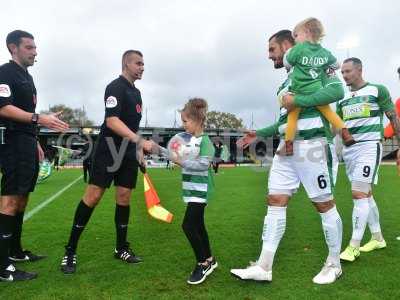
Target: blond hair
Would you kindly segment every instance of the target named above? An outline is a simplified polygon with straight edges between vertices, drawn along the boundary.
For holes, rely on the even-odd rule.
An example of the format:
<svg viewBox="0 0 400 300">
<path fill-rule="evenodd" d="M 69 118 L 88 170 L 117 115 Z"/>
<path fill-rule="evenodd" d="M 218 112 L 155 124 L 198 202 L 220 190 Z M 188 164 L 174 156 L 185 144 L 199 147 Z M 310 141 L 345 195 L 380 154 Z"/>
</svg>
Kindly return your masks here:
<svg viewBox="0 0 400 300">
<path fill-rule="evenodd" d="M 294 31 L 295 32 L 301 29 L 308 31 L 313 42 L 320 42 L 325 35 L 325 31 L 323 25 L 317 18 L 311 17 L 302 21 L 295 26 Z"/>
<path fill-rule="evenodd" d="M 190 98 L 181 111 L 181 113 L 183 113 L 190 119 L 196 122 L 197 123 L 201 124 L 202 128 L 205 125 L 208 108 L 208 106 L 207 101 L 202 98 Z"/>
</svg>

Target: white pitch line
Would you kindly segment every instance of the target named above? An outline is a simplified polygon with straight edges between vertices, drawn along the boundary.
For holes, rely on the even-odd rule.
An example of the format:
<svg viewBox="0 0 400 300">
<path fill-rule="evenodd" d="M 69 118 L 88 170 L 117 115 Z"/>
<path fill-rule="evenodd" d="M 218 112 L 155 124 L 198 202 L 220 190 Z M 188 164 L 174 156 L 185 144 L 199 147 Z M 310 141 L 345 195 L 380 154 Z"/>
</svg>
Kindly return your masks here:
<svg viewBox="0 0 400 300">
<path fill-rule="evenodd" d="M 34 208 L 25 214 L 24 219 L 24 221 L 26 221 L 31 218 L 31 217 L 37 213 L 42 209 L 52 202 L 59 196 L 73 185 L 83 177 L 83 175 L 81 175 L 69 184 L 52 196 Z"/>
</svg>

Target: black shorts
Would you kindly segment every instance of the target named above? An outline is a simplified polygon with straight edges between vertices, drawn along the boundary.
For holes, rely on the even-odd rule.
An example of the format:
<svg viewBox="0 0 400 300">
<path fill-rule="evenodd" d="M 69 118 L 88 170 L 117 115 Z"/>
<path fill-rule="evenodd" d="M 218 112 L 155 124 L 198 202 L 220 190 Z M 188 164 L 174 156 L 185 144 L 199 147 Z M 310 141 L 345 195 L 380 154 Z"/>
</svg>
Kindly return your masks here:
<svg viewBox="0 0 400 300">
<path fill-rule="evenodd" d="M 25 196 L 34 191 L 39 171 L 39 162 L 36 136 L 26 133 L 14 133 L 16 132 L 6 134 L 6 144 L 0 146 L 0 161 L 2 177 L 1 182 L 1 195 L 14 195 Z"/>
<path fill-rule="evenodd" d="M 115 164 L 114 160 L 110 152 L 103 143 L 98 143 L 95 147 L 90 168 L 89 177 L 89 184 L 95 185 L 102 188 L 109 188 L 113 181 L 114 185 L 132 189 L 136 187 L 138 172 L 138 162 L 136 158 L 136 152 L 132 149 L 125 154 L 120 164 Z"/>
</svg>

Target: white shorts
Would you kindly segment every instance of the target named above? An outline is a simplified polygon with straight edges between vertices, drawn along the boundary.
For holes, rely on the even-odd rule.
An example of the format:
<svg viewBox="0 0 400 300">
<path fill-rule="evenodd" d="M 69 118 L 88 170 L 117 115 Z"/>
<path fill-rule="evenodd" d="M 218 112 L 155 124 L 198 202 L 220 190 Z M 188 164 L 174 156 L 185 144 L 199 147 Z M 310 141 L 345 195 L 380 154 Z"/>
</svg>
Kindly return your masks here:
<svg viewBox="0 0 400 300">
<path fill-rule="evenodd" d="M 331 158 L 332 162 L 331 164 L 332 172 L 332 178 L 333 186 L 336 186 L 337 177 L 339 164 L 339 161 L 337 153 L 336 145 L 334 144 L 329 144 L 330 152 L 328 152 L 328 161 L 331 154 Z"/>
<path fill-rule="evenodd" d="M 369 141 L 367 142 L 360 142 L 348 147 L 343 147 L 343 159 L 345 163 L 346 168 L 346 172 L 350 182 L 355 181 L 363 182 L 373 184 L 378 184 L 378 172 L 380 163 L 382 159 L 382 146 L 381 142 L 377 141 Z"/>
<path fill-rule="evenodd" d="M 336 182 L 337 168 L 337 162 L 336 153 L 331 150 L 335 148 L 332 145 L 328 145 L 325 139 L 315 139 L 313 140 L 306 140 L 294 141 L 294 156 L 287 156 L 275 155 L 272 164 L 269 175 L 268 184 L 269 191 L 273 193 L 281 191 L 289 191 L 296 192 L 301 182 L 306 191 L 309 199 L 325 195 L 332 195 L 332 185 Z M 281 141 L 280 148 L 283 143 Z"/>
</svg>

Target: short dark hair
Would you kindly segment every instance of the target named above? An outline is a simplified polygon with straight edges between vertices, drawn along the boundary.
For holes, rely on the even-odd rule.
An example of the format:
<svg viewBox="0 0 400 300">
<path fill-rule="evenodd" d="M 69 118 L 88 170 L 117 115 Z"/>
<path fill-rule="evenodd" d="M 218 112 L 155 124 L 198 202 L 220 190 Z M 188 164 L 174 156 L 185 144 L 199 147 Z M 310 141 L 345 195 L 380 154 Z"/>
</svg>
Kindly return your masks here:
<svg viewBox="0 0 400 300">
<path fill-rule="evenodd" d="M 129 57 L 130 56 L 134 54 L 139 55 L 137 56 L 143 57 L 143 55 L 140 51 L 136 50 L 128 50 L 124 52 L 122 56 L 122 69 L 124 69 L 124 68 L 127 63 L 127 61 Z"/>
<path fill-rule="evenodd" d="M 295 40 L 294 39 L 291 31 L 289 30 L 281 30 L 271 36 L 269 39 L 269 41 L 270 41 L 275 38 L 278 43 L 280 44 L 284 41 L 288 41 L 289 42 L 293 45 L 295 44 Z"/>
<path fill-rule="evenodd" d="M 17 46 L 17 47 L 20 45 L 22 37 L 23 38 L 25 38 L 34 39 L 33 35 L 28 32 L 20 30 L 14 30 L 7 35 L 6 40 L 6 44 L 9 51 L 11 54 L 11 51 L 9 47 L 10 44 L 13 44 Z"/>
<path fill-rule="evenodd" d="M 397 70 L 397 71 L 400 75 L 400 66 Z"/>
<path fill-rule="evenodd" d="M 359 58 L 353 57 L 351 57 L 346 59 L 342 62 L 345 63 L 351 62 L 355 65 L 360 66 L 358 67 L 362 68 L 362 62 Z"/>
</svg>

